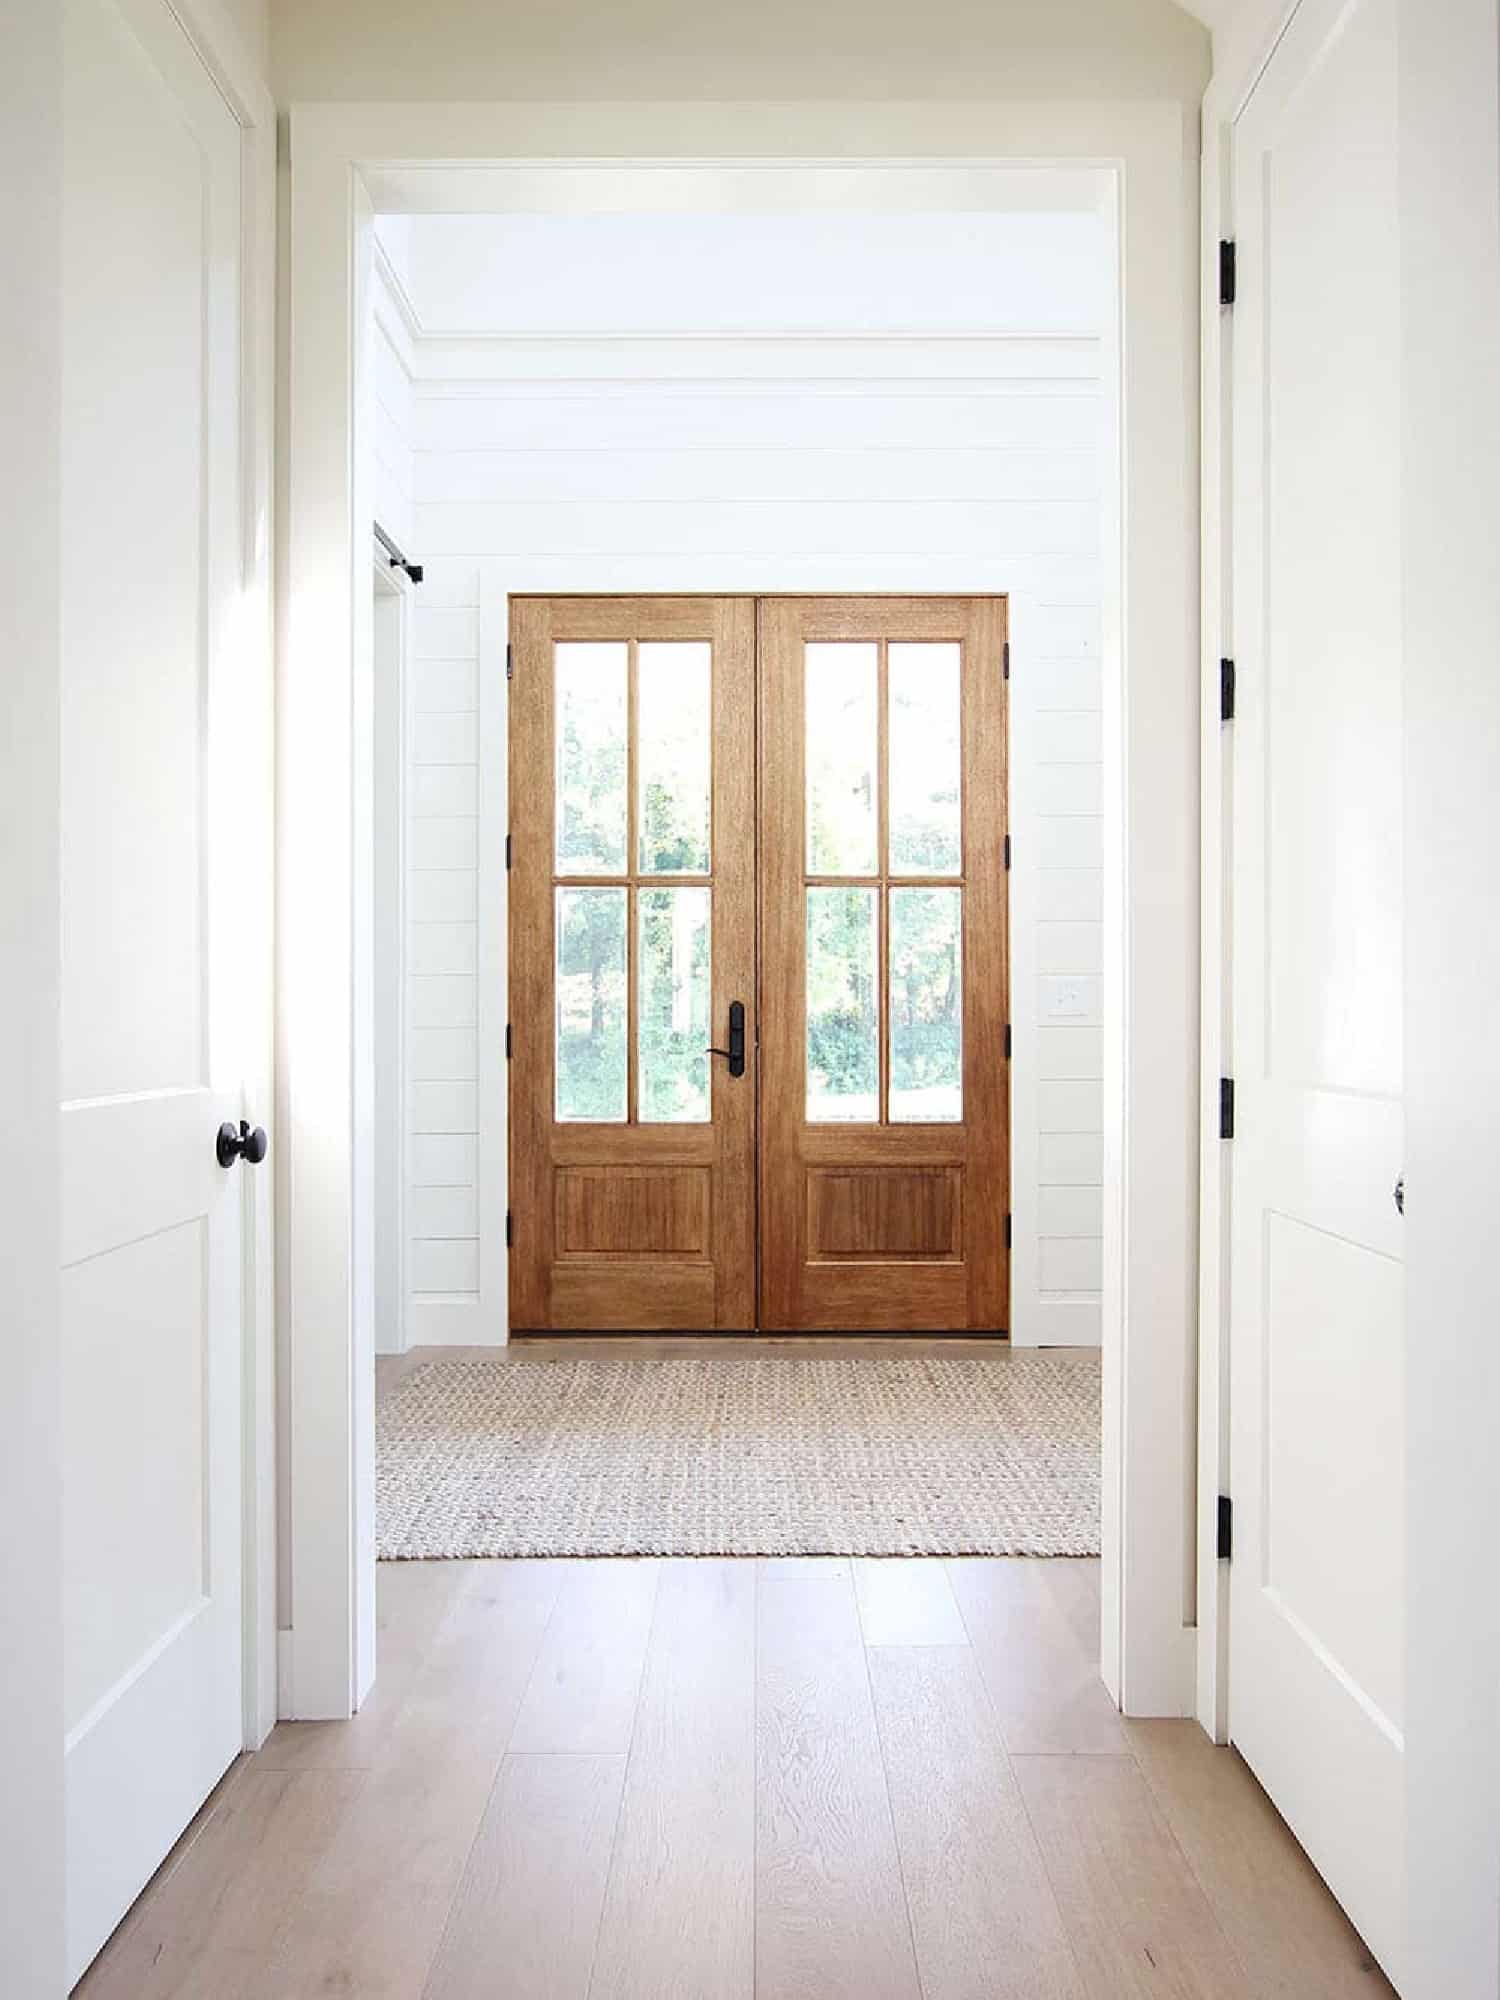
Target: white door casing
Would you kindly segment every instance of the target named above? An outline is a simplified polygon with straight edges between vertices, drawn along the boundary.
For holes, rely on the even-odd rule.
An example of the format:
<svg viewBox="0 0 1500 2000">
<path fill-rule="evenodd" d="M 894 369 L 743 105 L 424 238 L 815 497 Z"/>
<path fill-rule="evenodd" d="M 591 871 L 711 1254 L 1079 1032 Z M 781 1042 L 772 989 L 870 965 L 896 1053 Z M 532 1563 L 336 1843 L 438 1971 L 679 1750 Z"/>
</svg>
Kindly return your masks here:
<svg viewBox="0 0 1500 2000">
<path fill-rule="evenodd" d="M 1394 1192 L 1402 1167 L 1402 894 L 1398 242 L 1396 210 L 1394 7 L 1391 0 L 1304 0 L 1233 131 L 1237 296 L 1234 312 L 1234 631 L 1238 674 L 1234 728 L 1232 1276 L 1230 1480 L 1234 1503 L 1229 1692 L 1230 1734 L 1395 1982 L 1404 1964 L 1402 1224 Z"/>
<path fill-rule="evenodd" d="M 241 591 L 241 128 L 163 0 L 68 0 L 65 23 L 62 506 L 62 1294 L 65 1718 L 69 1978 L 76 1980 L 239 1748 L 242 1740 L 242 1358 L 244 1166 L 220 1169 L 213 1144 L 219 1123 L 240 1118 L 254 1007 L 236 974 L 237 922 L 259 853 L 236 772 L 256 683 Z"/>
</svg>

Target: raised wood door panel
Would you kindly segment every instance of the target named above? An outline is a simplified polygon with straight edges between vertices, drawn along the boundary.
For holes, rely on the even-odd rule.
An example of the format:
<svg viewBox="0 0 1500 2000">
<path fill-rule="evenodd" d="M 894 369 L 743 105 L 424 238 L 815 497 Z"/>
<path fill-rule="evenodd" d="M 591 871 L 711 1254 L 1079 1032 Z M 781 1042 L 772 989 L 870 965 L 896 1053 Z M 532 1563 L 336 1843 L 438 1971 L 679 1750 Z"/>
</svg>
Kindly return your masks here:
<svg viewBox="0 0 1500 2000">
<path fill-rule="evenodd" d="M 746 1330 L 755 1326 L 755 1014 L 754 605 L 749 598 L 519 598 L 512 600 L 510 962 L 514 1060 L 511 1079 L 512 1325 L 518 1329 Z M 733 1001 L 747 1009 L 743 1075 L 708 1050 L 724 1044 Z"/>
<path fill-rule="evenodd" d="M 776 1330 L 1005 1330 L 1008 1320 L 1008 1156 L 1005 601 L 1000 599 L 802 598 L 762 599 L 758 608 L 760 715 L 761 1158 L 761 1325 Z"/>
</svg>

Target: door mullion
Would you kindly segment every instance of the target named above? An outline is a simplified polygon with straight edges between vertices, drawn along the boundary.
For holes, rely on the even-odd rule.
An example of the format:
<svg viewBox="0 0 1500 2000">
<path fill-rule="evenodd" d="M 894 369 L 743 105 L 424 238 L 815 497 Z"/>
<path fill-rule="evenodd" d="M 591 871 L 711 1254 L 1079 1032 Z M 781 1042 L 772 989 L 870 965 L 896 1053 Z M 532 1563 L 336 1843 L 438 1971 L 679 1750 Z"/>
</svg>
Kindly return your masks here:
<svg viewBox="0 0 1500 2000">
<path fill-rule="evenodd" d="M 638 641 L 632 636 L 627 646 L 627 761 L 626 774 L 627 804 L 626 887 L 627 975 L 626 1017 L 627 1037 L 627 1124 L 639 1123 L 638 1088 L 638 895 L 637 872 L 640 860 L 638 810 L 639 706 Z"/>
<path fill-rule="evenodd" d="M 876 988 L 877 1000 L 878 1120 L 882 1126 L 889 1123 L 889 1048 L 890 1044 L 889 911 L 888 885 L 890 868 L 889 839 L 889 659 L 887 638 L 881 637 L 877 649 L 877 858 Z"/>
</svg>

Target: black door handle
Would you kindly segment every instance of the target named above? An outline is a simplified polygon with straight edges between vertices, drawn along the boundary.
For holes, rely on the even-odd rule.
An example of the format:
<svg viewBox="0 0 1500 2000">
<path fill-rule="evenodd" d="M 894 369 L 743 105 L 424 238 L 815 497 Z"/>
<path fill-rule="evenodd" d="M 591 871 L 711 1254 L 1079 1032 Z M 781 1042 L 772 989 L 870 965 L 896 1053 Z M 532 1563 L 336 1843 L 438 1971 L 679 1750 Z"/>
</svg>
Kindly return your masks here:
<svg viewBox="0 0 1500 2000">
<path fill-rule="evenodd" d="M 729 1075 L 734 1078 L 742 1077 L 745 1071 L 745 1009 L 743 1003 L 737 1000 L 730 1003 L 729 1012 L 728 1044 L 727 1048 L 709 1047 L 708 1054 L 727 1057 Z"/>
<path fill-rule="evenodd" d="M 265 1158 L 268 1147 L 267 1136 L 263 1128 L 257 1127 L 252 1130 L 247 1121 L 241 1120 L 237 1128 L 231 1121 L 221 1124 L 216 1137 L 216 1157 L 221 1168 L 229 1169 L 239 1157 L 252 1165 L 258 1164 Z"/>
</svg>

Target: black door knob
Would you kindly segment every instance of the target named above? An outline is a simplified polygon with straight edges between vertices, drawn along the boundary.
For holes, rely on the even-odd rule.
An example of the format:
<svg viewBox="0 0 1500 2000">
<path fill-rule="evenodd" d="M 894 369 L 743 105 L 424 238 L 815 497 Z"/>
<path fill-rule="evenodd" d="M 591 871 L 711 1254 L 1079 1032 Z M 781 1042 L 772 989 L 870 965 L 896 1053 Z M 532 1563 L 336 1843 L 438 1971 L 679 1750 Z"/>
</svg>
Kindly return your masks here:
<svg viewBox="0 0 1500 2000">
<path fill-rule="evenodd" d="M 243 1158 L 250 1165 L 258 1164 L 265 1158 L 268 1147 L 267 1135 L 262 1127 L 251 1128 L 246 1120 L 241 1120 L 237 1128 L 232 1122 L 225 1122 L 219 1128 L 216 1139 L 216 1157 L 221 1168 L 230 1168 L 238 1158 Z"/>
</svg>

